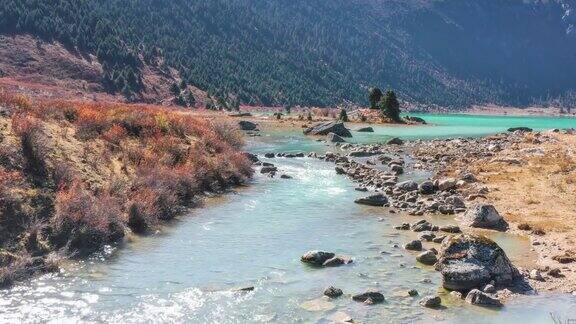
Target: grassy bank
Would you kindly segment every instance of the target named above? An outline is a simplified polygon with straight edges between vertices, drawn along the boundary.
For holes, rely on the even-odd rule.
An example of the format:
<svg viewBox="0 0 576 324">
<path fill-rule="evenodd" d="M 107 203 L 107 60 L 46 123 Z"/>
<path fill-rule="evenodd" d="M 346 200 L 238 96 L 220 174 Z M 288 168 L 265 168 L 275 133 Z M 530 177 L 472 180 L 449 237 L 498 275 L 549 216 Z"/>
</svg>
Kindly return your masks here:
<svg viewBox="0 0 576 324">
<path fill-rule="evenodd" d="M 57 261 L 62 258 L 86 256 L 99 250 L 105 245 L 121 242 L 128 233 L 145 234 L 197 203 L 200 196 L 206 192 L 220 192 L 226 188 L 242 184 L 252 175 L 251 166 L 241 151 L 242 139 L 233 127 L 184 114 L 177 111 L 155 106 L 94 103 L 63 101 L 32 101 L 25 97 L 0 90 L 0 285 L 5 286 L 34 274 L 57 269 Z"/>
</svg>

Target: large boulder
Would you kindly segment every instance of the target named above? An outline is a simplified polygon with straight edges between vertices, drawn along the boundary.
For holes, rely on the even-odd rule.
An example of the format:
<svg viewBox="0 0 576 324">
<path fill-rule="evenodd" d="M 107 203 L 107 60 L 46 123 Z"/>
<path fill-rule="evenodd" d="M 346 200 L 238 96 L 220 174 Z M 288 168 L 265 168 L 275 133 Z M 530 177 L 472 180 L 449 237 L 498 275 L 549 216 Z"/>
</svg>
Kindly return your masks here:
<svg viewBox="0 0 576 324">
<path fill-rule="evenodd" d="M 255 123 L 248 121 L 239 121 L 238 124 L 241 130 L 246 131 L 252 131 L 256 130 L 258 125 Z"/>
<path fill-rule="evenodd" d="M 466 291 L 477 288 L 480 289 L 492 281 L 497 285 L 507 285 L 520 278 L 520 274 L 518 270 L 510 261 L 503 250 L 493 241 L 483 236 L 467 234 L 462 234 L 448 238 L 443 241 L 436 268 L 443 275 L 443 287 L 449 290 Z"/>
<path fill-rule="evenodd" d="M 304 135 L 328 135 L 329 133 L 333 133 L 339 136 L 344 137 L 352 137 L 352 135 L 348 129 L 347 129 L 342 122 L 325 122 L 316 124 L 311 127 L 304 130 Z"/>
<path fill-rule="evenodd" d="M 487 204 L 479 204 L 467 210 L 462 217 L 463 223 L 468 226 L 477 228 L 492 229 L 502 231 L 508 230 L 508 224 L 498 212 L 493 205 Z"/>
<path fill-rule="evenodd" d="M 365 205 L 371 206 L 382 207 L 388 204 L 388 199 L 385 195 L 381 194 L 376 194 L 369 196 L 365 197 L 355 200 L 355 203 Z"/>
</svg>

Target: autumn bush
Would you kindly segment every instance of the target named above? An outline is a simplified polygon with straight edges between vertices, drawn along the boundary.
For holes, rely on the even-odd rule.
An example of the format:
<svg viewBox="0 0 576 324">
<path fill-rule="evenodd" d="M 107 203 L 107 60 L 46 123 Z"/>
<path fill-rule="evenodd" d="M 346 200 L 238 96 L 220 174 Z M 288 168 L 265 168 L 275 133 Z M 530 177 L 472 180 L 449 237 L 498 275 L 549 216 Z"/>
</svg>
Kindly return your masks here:
<svg viewBox="0 0 576 324">
<path fill-rule="evenodd" d="M 251 163 L 240 150 L 244 142 L 241 135 L 230 125 L 192 116 L 170 108 L 148 105 L 132 105 L 112 103 L 42 100 L 33 102 L 24 97 L 0 91 L 0 107 L 10 107 L 10 117 L 0 117 L 9 121 L 13 135 L 19 141 L 8 146 L 0 144 L 0 213 L 0 237 L 7 228 L 2 226 L 2 219 L 14 224 L 13 217 L 22 218 L 10 239 L 0 240 L 1 247 L 16 255 L 47 256 L 53 251 L 64 250 L 70 255 L 85 255 L 97 251 L 104 245 L 121 241 L 128 229 L 138 234 L 145 233 L 172 219 L 189 207 L 196 206 L 200 197 L 206 192 L 221 192 L 228 187 L 243 184 L 252 174 Z M 0 264 L 0 269 L 5 270 L 4 277 L 19 277 L 21 267 L 32 264 L 23 258 L 12 258 L 13 268 Z M 15 152 L 22 156 L 22 163 L 8 163 L 8 156 Z"/>
</svg>

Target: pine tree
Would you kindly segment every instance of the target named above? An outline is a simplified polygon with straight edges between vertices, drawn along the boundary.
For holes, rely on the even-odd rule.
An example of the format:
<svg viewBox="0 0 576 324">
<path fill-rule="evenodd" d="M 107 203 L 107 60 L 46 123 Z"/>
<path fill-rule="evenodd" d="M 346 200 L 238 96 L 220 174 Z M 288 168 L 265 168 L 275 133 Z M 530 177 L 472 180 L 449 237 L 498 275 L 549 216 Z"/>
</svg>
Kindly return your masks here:
<svg viewBox="0 0 576 324">
<path fill-rule="evenodd" d="M 378 88 L 376 87 L 371 87 L 369 91 L 369 96 L 370 108 L 373 109 L 378 109 L 378 104 L 381 100 L 383 95 L 382 91 Z"/>
<path fill-rule="evenodd" d="M 394 91 L 388 90 L 384 98 L 380 103 L 380 108 L 383 115 L 388 118 L 395 122 L 401 122 L 400 113 L 400 105 L 398 100 Z"/>
<path fill-rule="evenodd" d="M 189 92 L 187 97 L 188 105 L 191 107 L 195 107 L 196 105 L 196 99 L 193 94 L 192 92 Z"/>
<path fill-rule="evenodd" d="M 170 88 L 170 92 L 175 96 L 179 96 L 181 91 L 179 87 L 176 83 L 173 83 Z"/>
<path fill-rule="evenodd" d="M 340 121 L 344 122 L 348 122 L 349 121 L 346 110 L 345 109 L 341 109 L 339 117 Z"/>
</svg>

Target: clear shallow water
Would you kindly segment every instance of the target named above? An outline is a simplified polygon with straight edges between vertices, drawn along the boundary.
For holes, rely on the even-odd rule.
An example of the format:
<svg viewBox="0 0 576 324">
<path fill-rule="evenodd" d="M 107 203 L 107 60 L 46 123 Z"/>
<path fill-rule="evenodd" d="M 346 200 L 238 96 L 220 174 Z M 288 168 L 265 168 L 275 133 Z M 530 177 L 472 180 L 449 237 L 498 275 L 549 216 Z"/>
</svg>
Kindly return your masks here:
<svg viewBox="0 0 576 324">
<path fill-rule="evenodd" d="M 565 317 L 576 317 L 576 297 L 557 294 L 525 297 L 512 301 L 501 311 L 489 311 L 465 305 L 444 295 L 443 302 L 448 308 L 438 311 L 426 310 L 417 305 L 418 299 L 404 297 L 404 291 L 415 288 L 423 295 L 439 292 L 440 277 L 433 269 L 416 264 L 413 254 L 392 246 L 405 243 L 416 236 L 412 233 L 396 233 L 391 226 L 420 218 L 388 213 L 387 209 L 362 207 L 352 203 L 360 194 L 353 190 L 354 184 L 334 172 L 332 164 L 306 158 L 302 159 L 273 159 L 284 173 L 294 176 L 293 180 L 270 179 L 258 175 L 251 186 L 184 217 L 159 236 L 139 238 L 124 248 L 110 252 L 107 258 L 72 266 L 65 273 L 42 277 L 0 293 L 0 322 L 74 322 L 78 321 L 232 323 L 269 322 L 323 322 L 336 311 L 345 311 L 358 321 L 366 323 L 399 322 L 407 323 L 440 320 L 450 323 L 551 323 L 550 311 Z M 303 303 L 321 297 L 324 289 L 331 285 L 342 288 L 346 294 L 357 293 L 369 288 L 382 290 L 388 300 L 385 304 L 370 307 L 354 302 L 347 296 L 325 305 L 323 311 L 310 311 L 300 307 Z M 252 152 L 326 150 L 323 144 L 305 139 L 299 134 L 284 132 L 252 141 L 248 147 Z M 324 249 L 351 256 L 355 261 L 353 265 L 327 269 L 312 269 L 300 263 L 299 256 L 310 249 Z M 516 262 L 527 262 L 531 255 L 528 241 L 500 234 L 493 236 Z M 231 292 L 232 288 L 255 286 L 255 291 L 247 293 Z M 436 216 L 433 223 L 452 223 L 452 217 Z"/>
</svg>

